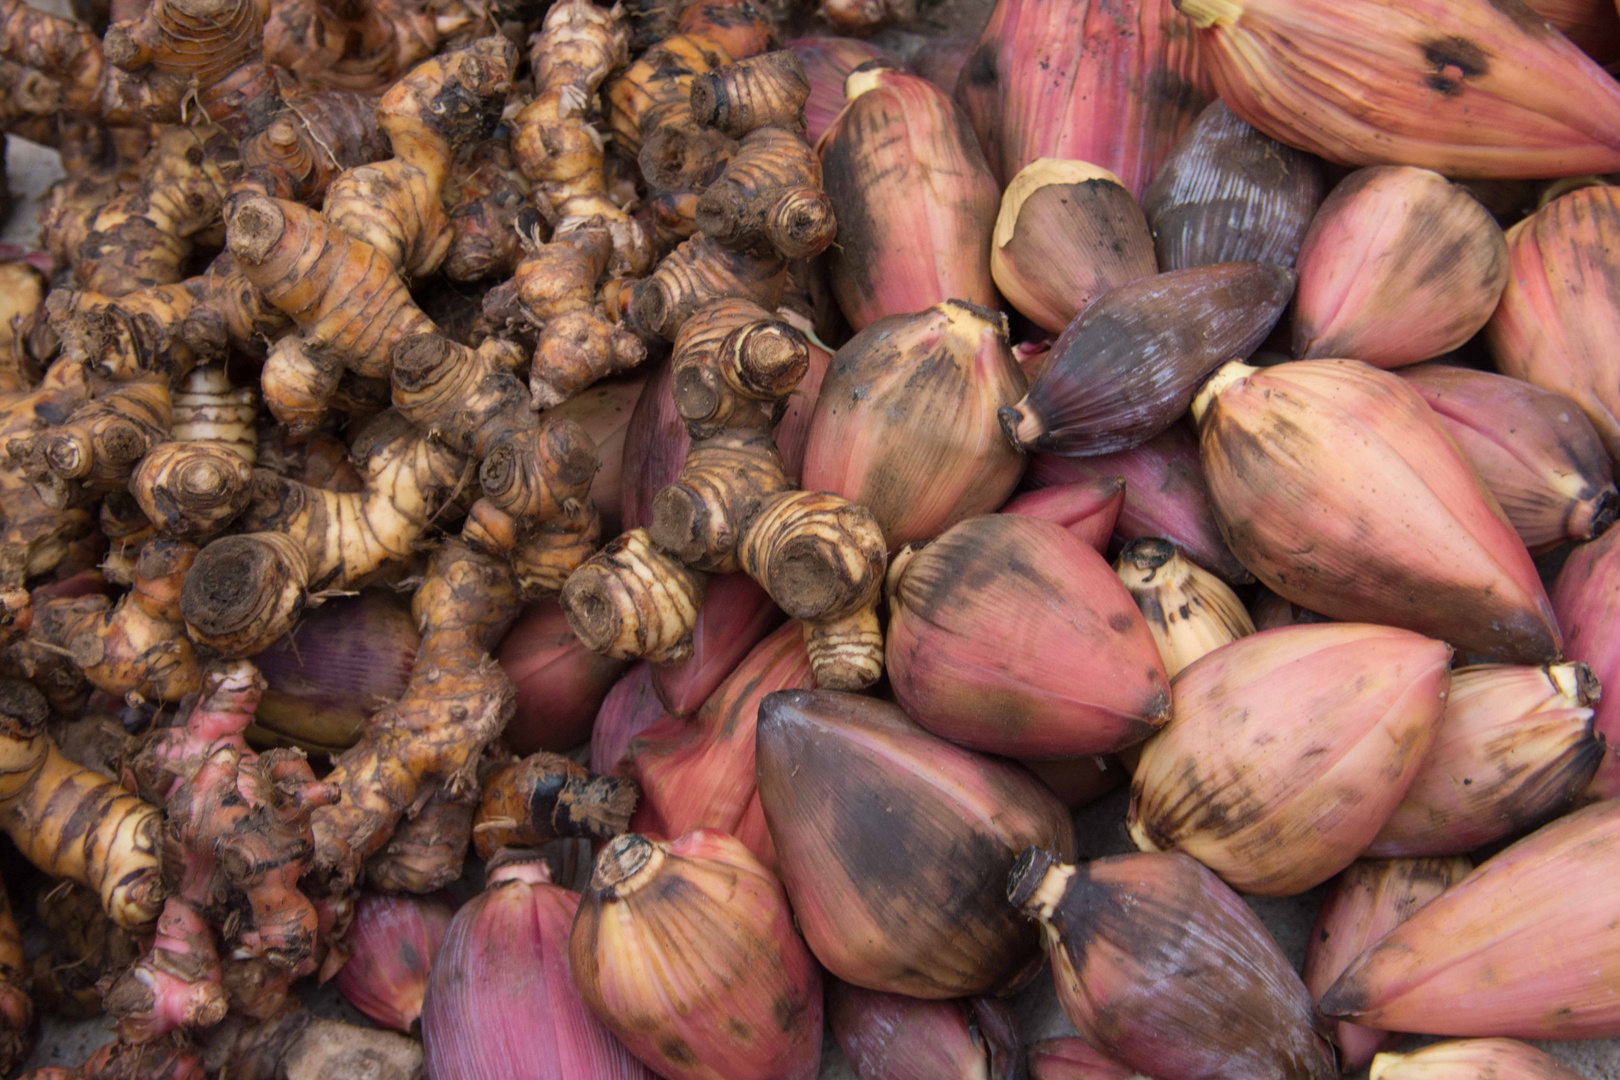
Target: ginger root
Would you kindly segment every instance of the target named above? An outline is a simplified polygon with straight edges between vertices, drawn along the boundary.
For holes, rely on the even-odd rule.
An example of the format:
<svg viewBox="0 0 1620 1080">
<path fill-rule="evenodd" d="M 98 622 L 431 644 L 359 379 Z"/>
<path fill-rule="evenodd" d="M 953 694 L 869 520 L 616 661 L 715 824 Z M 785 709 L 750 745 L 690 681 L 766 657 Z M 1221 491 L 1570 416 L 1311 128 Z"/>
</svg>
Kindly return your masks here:
<svg viewBox="0 0 1620 1080">
<path fill-rule="evenodd" d="M 10 446 L 14 460 L 21 459 L 24 475 L 35 484 L 46 504 L 60 509 L 78 502 L 82 492 L 105 492 L 124 487 L 138 462 L 152 446 L 166 437 L 171 418 L 171 400 L 168 384 L 160 378 L 148 377 L 113 385 L 81 407 L 59 425 L 40 434 L 22 446 Z"/>
<path fill-rule="evenodd" d="M 570 626 L 583 644 L 594 651 L 617 659 L 644 658 L 654 663 L 676 663 L 692 655 L 692 634 L 703 598 L 706 576 L 689 568 L 653 545 L 646 529 L 634 529 L 613 540 L 569 575 L 560 597 Z"/>
<path fill-rule="evenodd" d="M 635 783 L 627 778 L 593 775 L 581 765 L 559 755 L 542 751 L 514 763 L 499 766 L 485 781 L 473 833 L 479 857 L 488 860 L 502 847 L 534 847 L 556 838 L 607 840 L 626 831 L 640 793 Z"/>
<path fill-rule="evenodd" d="M 81 883 L 98 893 L 103 909 L 121 926 L 136 930 L 157 919 L 164 894 L 157 864 L 161 812 L 107 778 L 64 757 L 44 732 L 48 711 L 43 695 L 26 683 L 0 679 L 0 824 L 24 855 L 43 871 Z"/>
<path fill-rule="evenodd" d="M 130 492 L 158 532 L 168 537 L 199 540 L 221 530 L 246 508 L 252 494 L 253 465 L 257 455 L 255 394 L 249 387 L 234 391 L 221 368 L 200 368 L 192 371 L 173 399 L 171 441 L 158 444 L 142 460 L 130 481 Z"/>
<path fill-rule="evenodd" d="M 616 276 L 644 274 L 652 260 L 651 244 L 643 228 L 608 196 L 602 139 L 586 118 L 607 75 L 628 63 L 628 31 L 619 10 L 607 11 L 586 0 L 561 0 L 548 11 L 540 34 L 534 39 L 530 55 L 536 96 L 514 117 L 512 147 L 516 162 L 558 220 L 596 218 L 612 237 L 612 255 L 606 268 Z"/>
<path fill-rule="evenodd" d="M 317 810 L 313 820 L 316 848 L 313 872 L 330 893 L 347 893 L 356 885 L 365 860 L 383 849 L 399 820 L 442 789 L 455 796 L 475 791 L 477 763 L 485 747 L 499 735 L 513 712 L 513 688 L 489 652 L 519 612 L 520 601 L 511 570 L 503 561 L 452 540 L 434 552 L 411 609 L 423 633 L 407 688 L 401 700 L 371 716 L 361 741 L 338 757 L 326 780 L 342 793 L 338 803 Z"/>
<path fill-rule="evenodd" d="M 144 287 L 180 282 L 182 266 L 191 253 L 193 236 L 217 222 L 228 188 L 239 168 L 235 141 L 216 127 L 166 127 L 143 164 L 140 188 L 115 197 L 94 215 L 84 238 L 69 255 L 85 291 L 116 298 Z"/>
<path fill-rule="evenodd" d="M 260 131 L 242 141 L 239 152 L 244 171 L 235 191 L 254 192 L 278 199 L 311 204 L 321 201 L 333 179 L 346 169 L 387 158 L 389 146 L 379 128 L 375 99 L 355 93 L 326 92 L 294 95 L 284 101 L 284 108 Z"/>
<path fill-rule="evenodd" d="M 775 254 L 756 255 L 728 250 L 712 239 L 700 234 L 682 243 L 662 261 L 651 276 L 633 287 L 629 309 L 634 325 L 644 333 L 674 340 L 691 315 L 710 301 L 726 297 L 746 299 L 768 310 L 774 310 L 781 302 L 787 282 L 787 263 Z"/>
<path fill-rule="evenodd" d="M 106 990 L 105 1003 L 127 1041 L 144 1042 L 181 1028 L 212 1026 L 223 1018 L 236 993 L 226 972 L 234 970 L 240 984 L 242 964 L 222 967 L 210 923 L 224 925 L 232 961 L 252 963 L 263 1010 L 279 1008 L 293 977 L 314 971 L 318 917 L 314 906 L 296 885 L 314 850 L 309 815 L 336 797 L 330 786 L 318 783 L 301 752 L 275 749 L 258 756 L 247 749 L 244 737 L 265 687 L 263 679 L 249 662 L 214 665 L 207 674 L 203 690 L 182 723 L 150 734 L 128 766 L 137 788 L 167 809 L 162 873 L 170 894 L 152 950 Z"/>
<path fill-rule="evenodd" d="M 493 37 L 421 63 L 383 95 L 377 105 L 378 125 L 393 147 L 392 159 L 351 168 L 336 176 L 326 192 L 322 215 L 335 227 L 380 251 L 403 277 L 424 276 L 436 270 L 448 251 L 452 236 L 441 200 L 453 155 L 462 146 L 490 135 L 508 91 L 516 52 L 505 38 Z"/>
<path fill-rule="evenodd" d="M 440 39 L 433 10 L 419 0 L 285 0 L 272 6 L 270 19 L 265 28 L 266 55 L 272 62 L 295 73 L 304 84 L 318 90 L 351 92 L 367 95 L 380 95 L 405 71 L 434 52 Z"/>
<path fill-rule="evenodd" d="M 490 139 L 479 141 L 453 165 L 444 193 L 451 238 L 442 268 L 445 275 L 455 281 L 469 282 L 492 277 L 507 277 L 513 272 L 525 251 L 520 234 L 533 232 L 539 225 L 539 215 L 528 204 L 531 184 L 518 168 L 504 140 Z"/>
<path fill-rule="evenodd" d="M 104 378 L 126 381 L 153 374 L 175 381 L 195 365 L 226 359 L 228 347 L 253 355 L 263 355 L 263 342 L 280 334 L 291 324 L 285 315 L 265 301 L 232 254 L 222 253 L 203 274 L 172 284 L 153 286 L 117 297 L 64 289 L 54 290 L 46 299 L 47 318 L 60 339 L 64 355 L 83 362 Z"/>
<path fill-rule="evenodd" d="M 388 412 L 368 423 L 357 438 L 352 452 L 366 479 L 364 491 L 340 494 L 256 469 L 252 501 L 239 520 L 246 533 L 215 539 L 202 550 L 185 581 L 179 605 L 193 638 L 224 656 L 252 656 L 285 633 L 306 603 L 319 602 L 319 591 L 344 588 L 387 563 L 407 557 L 435 517 L 470 478 L 464 457 L 417 429 L 397 413 Z"/>
<path fill-rule="evenodd" d="M 3 882 L 0 882 L 0 1075 L 10 1075 L 32 1050 L 36 1032 L 36 1019 L 32 1000 L 29 995 L 28 966 L 24 956 L 22 939 Z"/>
<path fill-rule="evenodd" d="M 65 557 L 70 543 L 90 530 L 93 521 L 85 508 L 55 508 L 47 504 L 33 485 L 14 467 L 0 470 L 0 646 L 5 646 L 27 632 L 33 618 L 32 602 L 26 587 L 28 578 L 48 573 Z M 53 364 L 38 387 L 22 393 L 0 394 L 0 455 L 16 458 L 42 430 L 66 420 L 88 396 L 89 388 L 82 365 L 61 359 Z"/>
<path fill-rule="evenodd" d="M 92 684 L 110 693 L 159 701 L 176 701 L 200 686 L 201 669 L 181 617 L 184 582 L 197 557 L 197 547 L 185 542 L 153 539 L 140 548 L 132 590 L 114 605 L 102 594 L 50 601 L 37 613 L 35 633 L 47 643 L 65 650 Z"/>
</svg>

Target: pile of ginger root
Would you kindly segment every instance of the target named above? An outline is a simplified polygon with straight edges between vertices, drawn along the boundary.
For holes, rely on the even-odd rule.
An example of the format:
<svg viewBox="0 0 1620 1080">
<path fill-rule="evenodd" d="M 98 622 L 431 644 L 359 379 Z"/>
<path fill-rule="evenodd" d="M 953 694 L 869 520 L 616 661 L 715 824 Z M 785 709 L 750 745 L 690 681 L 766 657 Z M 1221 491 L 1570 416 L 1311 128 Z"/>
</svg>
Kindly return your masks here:
<svg viewBox="0 0 1620 1080">
<path fill-rule="evenodd" d="M 360 888 L 430 893 L 462 878 L 469 849 L 612 837 L 630 819 L 635 785 L 565 781 L 591 793 L 572 825 L 518 819 L 564 776 L 556 759 L 518 761 L 503 739 L 515 692 L 493 653 L 526 604 L 560 603 L 581 642 L 609 658 L 673 662 L 689 655 L 708 574 L 747 572 L 802 628 L 819 685 L 860 689 L 882 677 L 882 636 L 875 610 L 888 556 L 869 512 L 828 493 L 798 491 L 771 434 L 810 363 L 808 266 L 838 235 L 803 119 L 809 85 L 800 61 L 782 47 L 789 0 L 554 0 L 84 0 L 71 18 L 0 0 L 0 123 L 9 134 L 55 148 L 67 173 L 43 198 L 37 250 L 0 247 L 0 825 L 17 849 L 10 897 L 52 936 L 46 955 L 25 960 L 12 907 L 0 892 L 0 1076 L 14 1076 L 30 1052 L 39 1008 L 109 1016 L 118 1038 L 77 1069 L 38 1069 L 31 1077 L 257 1077 L 298 1053 L 340 1076 L 348 1054 L 415 1076 L 410 1040 L 310 1017 L 296 987 L 334 976 Z M 253 659 L 290 646 L 309 614 L 364 589 L 407 595 L 417 640 L 396 695 L 371 702 L 351 744 L 304 750 L 256 721 L 268 684 Z M 601 380 L 641 379 L 668 364 L 676 413 L 692 439 L 684 469 L 656 500 L 651 525 L 619 532 L 617 506 L 598 507 L 599 446 L 568 406 Z M 825 1 L 820 16 L 849 31 L 878 6 Z"/>
</svg>

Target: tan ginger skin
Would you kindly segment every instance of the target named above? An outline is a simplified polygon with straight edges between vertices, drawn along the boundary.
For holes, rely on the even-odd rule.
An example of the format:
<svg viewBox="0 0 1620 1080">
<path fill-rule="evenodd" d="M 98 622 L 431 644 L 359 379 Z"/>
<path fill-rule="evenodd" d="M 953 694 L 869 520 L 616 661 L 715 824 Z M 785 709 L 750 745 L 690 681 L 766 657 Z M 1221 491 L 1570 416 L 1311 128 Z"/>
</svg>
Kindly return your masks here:
<svg viewBox="0 0 1620 1080">
<path fill-rule="evenodd" d="M 22 936 L 15 920 L 5 888 L 0 883 L 0 1074 L 11 1074 L 28 1055 L 34 1043 L 35 1023 L 34 1006 L 28 992 L 28 965 L 24 955 Z"/>
<path fill-rule="evenodd" d="M 435 517 L 468 480 L 466 459 L 391 412 L 375 419 L 358 437 L 354 454 L 361 466 L 366 486 L 359 493 L 342 493 L 309 486 L 262 469 L 255 471 L 253 499 L 238 521 L 243 533 L 217 539 L 204 548 L 185 581 L 179 603 L 193 638 L 226 656 L 251 656 L 287 632 L 313 591 L 344 588 L 388 562 L 406 558 Z"/>
<path fill-rule="evenodd" d="M 164 892 L 157 867 L 161 812 L 111 780 L 64 757 L 43 731 L 48 710 L 41 694 L 27 683 L 0 680 L 0 824 L 28 859 L 48 873 L 71 879 L 96 891 L 107 914 L 120 925 L 131 929 L 148 927 L 158 916 Z"/>
<path fill-rule="evenodd" d="M 94 686 L 120 696 L 133 695 L 149 701 L 176 701 L 200 686 L 201 669 L 181 616 L 182 584 L 198 553 L 194 544 L 153 539 L 141 548 L 132 589 L 115 604 L 99 594 L 47 602 L 37 613 L 34 633 L 44 641 L 67 652 Z"/>
</svg>

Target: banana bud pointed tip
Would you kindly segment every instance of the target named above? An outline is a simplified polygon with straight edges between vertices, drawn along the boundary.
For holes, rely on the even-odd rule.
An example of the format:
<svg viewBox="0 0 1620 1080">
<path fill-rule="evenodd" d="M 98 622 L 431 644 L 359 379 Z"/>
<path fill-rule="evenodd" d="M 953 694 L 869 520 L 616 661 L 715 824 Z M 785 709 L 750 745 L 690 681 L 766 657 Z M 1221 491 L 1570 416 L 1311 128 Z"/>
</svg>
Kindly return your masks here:
<svg viewBox="0 0 1620 1080">
<path fill-rule="evenodd" d="M 1129 812 L 1128 831 L 1130 837 L 1140 851 L 1147 853 L 1161 853 L 1164 849 L 1159 846 L 1152 836 L 1145 822 L 1136 812 L 1136 801 L 1133 797 Z M 1140 762 L 1136 771 L 1140 772 Z"/>
<path fill-rule="evenodd" d="M 1605 533 L 1620 513 L 1620 492 L 1611 486 L 1592 499 L 1581 502 L 1575 512 L 1575 518 L 1571 523 L 1571 533 L 1578 538 L 1583 534 L 1588 539 L 1596 539 Z"/>
<path fill-rule="evenodd" d="M 1008 876 L 1007 896 L 1010 902 L 1030 917 L 1044 920 L 1049 919 L 1075 868 L 1065 865 L 1056 853 L 1032 845 L 1024 849 Z"/>
<path fill-rule="evenodd" d="M 1033 412 L 1025 413 L 1023 409 L 1028 399 L 1027 397 L 1015 406 L 1004 406 L 997 410 L 997 416 L 1005 436 L 1014 449 L 1024 454 L 1029 444 L 1046 433 L 1039 419 Z"/>
</svg>

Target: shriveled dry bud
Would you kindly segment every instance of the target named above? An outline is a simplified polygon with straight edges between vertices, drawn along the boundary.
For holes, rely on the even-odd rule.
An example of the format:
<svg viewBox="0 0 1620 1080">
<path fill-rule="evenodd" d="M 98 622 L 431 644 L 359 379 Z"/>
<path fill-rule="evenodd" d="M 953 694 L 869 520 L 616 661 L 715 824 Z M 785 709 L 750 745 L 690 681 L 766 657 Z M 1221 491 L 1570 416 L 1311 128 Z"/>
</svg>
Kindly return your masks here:
<svg viewBox="0 0 1620 1080">
<path fill-rule="evenodd" d="M 996 412 L 1022 395 L 1025 381 L 1010 352 L 1004 315 L 952 299 L 915 314 L 886 317 L 855 336 L 839 350 L 821 387 L 807 445 L 802 480 L 805 489 L 831 491 L 868 508 L 880 525 L 890 549 L 935 536 L 964 518 L 990 512 L 1007 499 L 1023 471 L 1023 459 L 1000 438 Z"/>
<path fill-rule="evenodd" d="M 1155 274 L 1158 269 L 1147 221 L 1135 198 L 1111 172 L 1086 162 L 1042 158 L 1019 170 L 1002 197 L 990 249 L 990 267 L 997 287 L 1019 312 L 1047 331 L 1060 332 L 1093 301 L 1112 288 Z"/>
<path fill-rule="evenodd" d="M 1141 201 L 1153 234 L 1160 268 L 1166 270 L 1233 261 L 1252 261 L 1291 266 L 1326 189 L 1320 160 L 1262 134 L 1234 115 L 1222 100 L 1210 103 L 1175 147 Z"/>
<path fill-rule="evenodd" d="M 1070 866 L 1055 852 L 1030 847 L 1021 855 L 1006 884 L 1009 901 L 1044 927 L 1060 1004 L 1079 1033 L 1109 1056 L 1149 1076 L 1219 1078 L 1223 1080 L 1329 1080 L 1337 1076 L 1332 1052 L 1314 1031 L 1312 1004 L 1304 985 L 1258 919 L 1235 893 L 1203 866 L 1181 854 L 1130 854 Z"/>
<path fill-rule="evenodd" d="M 1442 711 L 1449 682 L 1450 647 L 1410 632 L 1365 624 L 1323 624 L 1285 628 L 1251 635 L 1209 654 L 1183 671 L 1175 682 L 1171 722 L 1144 749 L 1134 776 L 1128 822 L 1132 837 L 1142 850 L 1181 850 L 1197 858 L 1243 892 L 1279 896 L 1303 892 L 1343 869 L 1364 849 L 1415 778 Z"/>
<path fill-rule="evenodd" d="M 1508 278 L 1507 245 L 1493 217 L 1466 189 L 1427 169 L 1384 166 L 1358 170 L 1335 187 L 1313 219 L 1296 261 L 1299 277 L 1293 324 L 1293 352 L 1297 358 L 1350 357 L 1385 369 L 1418 362 L 1454 349 L 1474 335 L 1490 318 Z"/>
<path fill-rule="evenodd" d="M 1168 272 L 1115 288 L 1093 303 L 1059 338 L 1026 396 L 1017 405 L 1001 410 L 1001 424 L 1008 439 L 1020 450 L 1041 449 L 1073 457 L 1129 450 L 1164 431 L 1185 412 L 1199 383 L 1223 362 L 1252 353 L 1272 329 L 1293 292 L 1294 272 L 1279 266 L 1254 263 L 1233 263 Z"/>
</svg>

